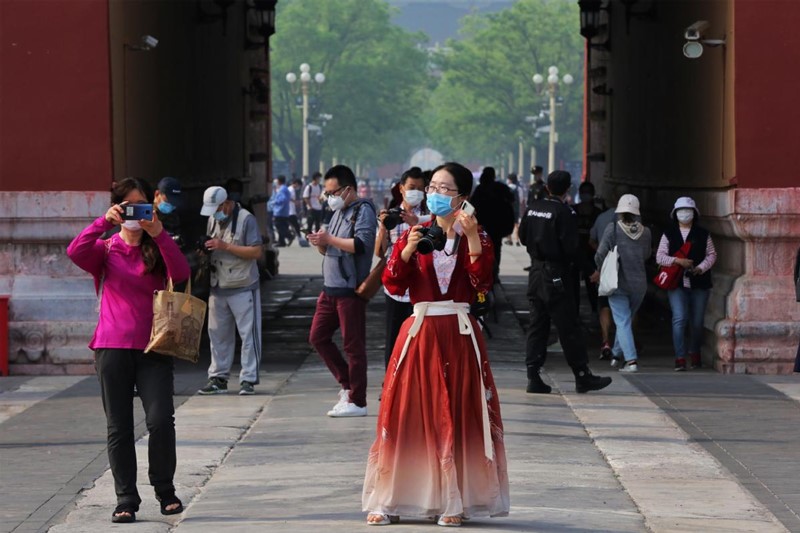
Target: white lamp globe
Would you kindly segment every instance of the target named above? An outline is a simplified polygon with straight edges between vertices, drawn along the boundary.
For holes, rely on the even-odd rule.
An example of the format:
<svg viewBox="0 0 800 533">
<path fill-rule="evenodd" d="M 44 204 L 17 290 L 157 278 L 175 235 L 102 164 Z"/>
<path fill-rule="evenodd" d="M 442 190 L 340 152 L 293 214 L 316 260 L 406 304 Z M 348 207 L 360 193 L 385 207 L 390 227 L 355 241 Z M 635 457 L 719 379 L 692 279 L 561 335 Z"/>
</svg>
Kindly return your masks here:
<svg viewBox="0 0 800 533">
<path fill-rule="evenodd" d="M 296 82 L 297 78 L 296 74 L 292 72 L 286 74 L 286 81 L 291 84 Z"/>
<path fill-rule="evenodd" d="M 300 76 L 300 80 L 303 82 L 308 82 L 311 80 L 311 76 L 309 72 L 302 72 Z"/>
<path fill-rule="evenodd" d="M 554 84 L 558 83 L 558 78 L 557 74 L 550 74 L 547 79 L 548 83 L 550 84 Z"/>
<path fill-rule="evenodd" d="M 314 77 L 316 83 L 320 84 L 324 83 L 326 78 L 324 74 L 322 73 L 317 73 Z"/>
<path fill-rule="evenodd" d="M 542 83 L 543 83 L 544 79 L 542 75 L 540 74 L 534 74 L 532 78 L 533 82 L 538 85 Z"/>
<path fill-rule="evenodd" d="M 548 74 L 553 75 L 557 75 L 558 73 L 558 68 L 555 66 L 550 66 L 548 69 Z"/>
<path fill-rule="evenodd" d="M 568 85 L 572 84 L 574 80 L 573 76 L 569 74 L 567 74 L 563 76 L 563 82 Z"/>
<path fill-rule="evenodd" d="M 308 63 L 304 63 L 300 65 L 300 71 L 303 72 L 308 72 L 310 71 L 310 67 Z"/>
</svg>

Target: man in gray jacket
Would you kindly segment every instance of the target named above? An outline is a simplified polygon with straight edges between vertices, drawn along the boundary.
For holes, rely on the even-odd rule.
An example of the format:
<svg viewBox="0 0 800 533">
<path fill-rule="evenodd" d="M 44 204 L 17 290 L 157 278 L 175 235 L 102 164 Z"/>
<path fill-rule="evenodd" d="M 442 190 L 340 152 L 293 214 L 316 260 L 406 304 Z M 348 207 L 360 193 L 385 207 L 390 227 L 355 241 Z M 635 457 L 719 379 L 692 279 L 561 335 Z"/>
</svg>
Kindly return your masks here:
<svg viewBox="0 0 800 533">
<path fill-rule="evenodd" d="M 205 253 L 210 254 L 211 287 L 208 305 L 208 326 L 211 354 L 211 364 L 208 370 L 209 381 L 206 386 L 198 391 L 200 395 L 227 394 L 227 384 L 233 362 L 237 329 L 242 340 L 241 350 L 240 395 L 251 395 L 255 393 L 254 386 L 259 383 L 259 368 L 262 348 L 260 283 L 257 261 L 261 254 L 261 237 L 254 216 L 228 195 L 223 187 L 215 186 L 207 188 L 204 194 L 201 215 L 208 216 L 207 231 L 208 240 L 204 244 Z"/>
<path fill-rule="evenodd" d="M 318 299 L 308 341 L 317 351 L 341 386 L 338 401 L 327 414 L 332 417 L 366 416 L 367 363 L 365 342 L 366 334 L 365 320 L 366 302 L 355 294 L 355 290 L 368 275 L 371 267 L 376 232 L 377 216 L 371 201 L 358 198 L 356 179 L 351 169 L 343 165 L 337 165 L 328 170 L 324 178 L 324 189 L 328 204 L 334 214 L 327 229 L 308 234 L 308 240 L 324 255 L 323 264 L 324 287 Z M 332 339 L 335 332 L 340 327 L 347 361 Z"/>
</svg>

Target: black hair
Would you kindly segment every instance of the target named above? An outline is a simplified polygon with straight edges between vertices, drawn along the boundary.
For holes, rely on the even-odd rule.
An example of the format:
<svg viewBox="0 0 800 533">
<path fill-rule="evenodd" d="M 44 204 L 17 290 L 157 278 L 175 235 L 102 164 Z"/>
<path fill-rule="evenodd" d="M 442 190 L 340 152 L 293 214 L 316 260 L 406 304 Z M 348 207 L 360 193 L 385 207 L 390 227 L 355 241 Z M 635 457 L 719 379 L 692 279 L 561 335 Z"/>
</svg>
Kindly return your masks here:
<svg viewBox="0 0 800 533">
<path fill-rule="evenodd" d="M 350 187 L 355 189 L 357 185 L 355 176 L 352 170 L 348 167 L 344 165 L 337 165 L 332 167 L 325 173 L 324 180 L 333 179 L 337 179 L 340 187 L 350 186 Z"/>
<path fill-rule="evenodd" d="M 461 164 L 454 162 L 447 162 L 433 169 L 432 175 L 441 170 L 444 170 L 453 176 L 459 195 L 469 196 L 472 191 L 473 181 L 472 172 Z"/>
<path fill-rule="evenodd" d="M 291 184 L 302 184 L 302 180 L 301 180 L 298 178 L 294 178 L 291 182 Z"/>
<path fill-rule="evenodd" d="M 496 178 L 496 173 L 494 167 L 486 166 L 482 171 L 479 181 L 481 184 L 494 182 Z"/>
<path fill-rule="evenodd" d="M 150 184 L 139 178 L 129 177 L 113 184 L 111 194 L 111 203 L 112 205 L 121 203 L 130 192 L 136 190 L 142 194 L 150 204 L 154 202 L 154 191 Z M 158 247 L 151 236 L 146 232 L 142 230 L 142 238 L 140 247 L 146 272 L 162 274 L 166 272 L 165 264 Z"/>
<path fill-rule="evenodd" d="M 579 193 L 585 191 L 590 192 L 594 195 L 595 191 L 595 187 L 593 183 L 588 181 L 583 181 L 579 186 L 579 190 L 578 188 Z"/>
<path fill-rule="evenodd" d="M 317 179 L 322 177 L 322 174 L 318 171 L 317 171 L 313 173 L 311 179 Z"/>
<path fill-rule="evenodd" d="M 238 203 L 242 201 L 244 185 L 241 179 L 235 178 L 229 178 L 222 187 L 226 190 L 227 195 L 227 199 Z"/>
<path fill-rule="evenodd" d="M 623 223 L 630 224 L 636 222 L 637 216 L 632 213 L 626 212 L 622 212 L 624 213 L 619 213 L 618 215 Z"/>
<path fill-rule="evenodd" d="M 404 172 L 401 176 L 400 183 L 404 185 L 409 178 L 414 179 L 423 179 L 423 173 L 420 168 L 415 166 L 410 168 Z"/>
<path fill-rule="evenodd" d="M 567 192 L 571 185 L 571 176 L 569 172 L 561 170 L 557 170 L 550 173 L 547 178 L 547 187 L 551 195 L 556 196 L 561 196 Z"/>
<path fill-rule="evenodd" d="M 277 182 L 282 185 L 286 183 L 286 179 L 287 179 L 285 175 L 279 175 L 277 178 Z"/>
<path fill-rule="evenodd" d="M 433 173 L 433 171 L 429 169 L 422 172 L 421 174 L 426 186 L 430 181 L 432 177 Z"/>
<path fill-rule="evenodd" d="M 543 167 L 539 165 L 536 165 L 531 168 L 531 172 L 534 174 L 538 172 L 543 172 Z"/>
<path fill-rule="evenodd" d="M 518 184 L 518 178 L 516 174 L 514 173 L 509 173 L 507 179 L 513 184 Z"/>
</svg>

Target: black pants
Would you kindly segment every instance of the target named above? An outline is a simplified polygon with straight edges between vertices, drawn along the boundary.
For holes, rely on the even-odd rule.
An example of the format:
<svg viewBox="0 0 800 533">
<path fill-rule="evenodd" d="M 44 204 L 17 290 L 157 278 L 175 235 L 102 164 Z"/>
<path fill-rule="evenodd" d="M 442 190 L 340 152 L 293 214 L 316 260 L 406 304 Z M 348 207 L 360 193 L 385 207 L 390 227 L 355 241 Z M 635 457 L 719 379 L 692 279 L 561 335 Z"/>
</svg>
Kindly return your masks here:
<svg viewBox="0 0 800 533">
<path fill-rule="evenodd" d="M 114 480 L 118 504 L 131 504 L 137 507 L 141 501 L 136 487 L 137 465 L 134 434 L 133 393 L 135 384 L 145 412 L 146 426 L 149 432 L 148 448 L 149 480 L 157 495 L 168 495 L 174 491 L 173 479 L 176 468 L 176 444 L 173 396 L 173 361 L 171 357 L 144 353 L 140 350 L 124 349 L 97 349 L 95 355 L 95 367 L 99 379 L 104 410 L 106 415 L 108 436 L 108 456 Z"/>
<path fill-rule="evenodd" d="M 278 234 L 278 245 L 283 246 L 287 245 L 292 238 L 291 233 L 289 227 L 289 216 L 285 217 L 274 217 L 274 223 L 276 230 Z"/>
<path fill-rule="evenodd" d="M 299 219 L 297 215 L 289 215 L 289 223 L 293 231 L 295 236 L 298 240 L 302 238 Z"/>
<path fill-rule="evenodd" d="M 503 237 L 498 235 L 489 235 L 491 241 L 492 241 L 494 254 L 493 281 L 494 285 L 500 281 L 499 276 L 500 263 L 501 259 L 501 254 L 503 242 Z"/>
<path fill-rule="evenodd" d="M 529 373 L 538 371 L 545 364 L 547 356 L 547 342 L 550 330 L 551 322 L 555 325 L 568 365 L 575 371 L 586 367 L 588 363 L 583 331 L 581 327 L 573 293 L 574 287 L 557 267 L 552 267 L 534 260 L 529 275 L 528 295 L 530 310 L 530 321 L 527 333 L 526 356 L 526 364 Z M 553 278 L 562 277 L 562 289 L 557 288 L 553 282 Z"/>
<path fill-rule="evenodd" d="M 387 368 L 401 327 L 403 323 L 413 312 L 413 305 L 408 302 L 398 302 L 384 293 L 386 304 L 385 341 L 385 368 Z"/>
<path fill-rule="evenodd" d="M 319 231 L 321 227 L 323 216 L 323 212 L 320 208 L 319 210 L 309 209 L 307 219 L 307 233 L 315 232 Z"/>
<path fill-rule="evenodd" d="M 598 291 L 599 285 L 590 281 L 589 275 L 584 275 L 584 283 L 586 290 L 589 303 L 593 314 L 596 314 L 598 311 Z"/>
</svg>

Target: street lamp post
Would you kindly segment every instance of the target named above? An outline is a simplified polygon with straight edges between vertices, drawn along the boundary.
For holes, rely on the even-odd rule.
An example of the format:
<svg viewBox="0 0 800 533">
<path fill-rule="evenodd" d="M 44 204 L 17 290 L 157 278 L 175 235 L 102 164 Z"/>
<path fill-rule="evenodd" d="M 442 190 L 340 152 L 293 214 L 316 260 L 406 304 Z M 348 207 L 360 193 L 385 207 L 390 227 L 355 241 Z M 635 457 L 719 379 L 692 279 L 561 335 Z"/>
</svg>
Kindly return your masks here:
<svg viewBox="0 0 800 533">
<path fill-rule="evenodd" d="M 316 73 L 312 79 L 309 64 L 305 63 L 300 65 L 300 74 L 299 78 L 302 96 L 302 122 L 303 126 L 302 149 L 302 177 L 309 176 L 309 150 L 308 127 L 308 105 L 309 83 L 315 83 L 320 85 L 325 82 L 325 75 L 322 73 Z M 294 87 L 295 82 L 299 79 L 295 73 L 291 72 L 286 74 L 286 81 Z"/>
<path fill-rule="evenodd" d="M 547 81 L 548 85 L 547 89 L 549 96 L 549 105 L 550 125 L 548 155 L 548 173 L 552 172 L 555 168 L 555 143 L 557 142 L 556 121 L 556 91 L 559 84 L 558 68 L 555 66 L 549 66 Z M 537 73 L 533 75 L 532 79 L 535 85 L 540 86 L 545 80 L 543 76 Z M 569 85 L 574 81 L 570 74 L 566 74 L 560 79 L 564 84 Z"/>
</svg>

